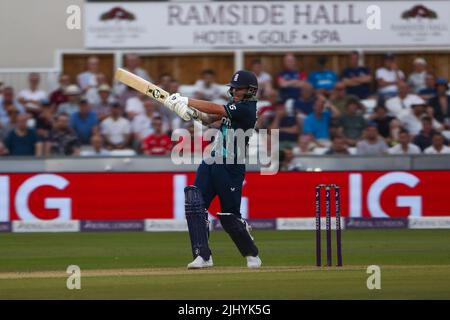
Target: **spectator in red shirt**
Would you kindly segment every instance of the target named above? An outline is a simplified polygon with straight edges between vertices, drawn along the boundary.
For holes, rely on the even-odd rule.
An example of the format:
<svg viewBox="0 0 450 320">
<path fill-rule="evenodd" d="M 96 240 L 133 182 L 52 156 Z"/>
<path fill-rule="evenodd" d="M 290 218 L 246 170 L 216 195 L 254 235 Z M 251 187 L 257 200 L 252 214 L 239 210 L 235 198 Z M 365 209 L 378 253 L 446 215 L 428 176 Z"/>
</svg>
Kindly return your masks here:
<svg viewBox="0 0 450 320">
<path fill-rule="evenodd" d="M 162 121 L 161 117 L 154 117 L 152 120 L 152 125 L 154 132 L 145 138 L 142 144 L 143 153 L 146 155 L 166 155 L 170 154 L 173 145 L 171 139 L 167 134 L 163 132 L 162 127 Z"/>
<path fill-rule="evenodd" d="M 66 87 L 70 85 L 70 78 L 69 76 L 65 74 L 61 74 L 59 78 L 59 86 L 56 90 L 51 93 L 49 98 L 50 102 L 55 108 L 57 110 L 60 104 L 68 101 L 68 99 L 65 93 Z"/>
</svg>

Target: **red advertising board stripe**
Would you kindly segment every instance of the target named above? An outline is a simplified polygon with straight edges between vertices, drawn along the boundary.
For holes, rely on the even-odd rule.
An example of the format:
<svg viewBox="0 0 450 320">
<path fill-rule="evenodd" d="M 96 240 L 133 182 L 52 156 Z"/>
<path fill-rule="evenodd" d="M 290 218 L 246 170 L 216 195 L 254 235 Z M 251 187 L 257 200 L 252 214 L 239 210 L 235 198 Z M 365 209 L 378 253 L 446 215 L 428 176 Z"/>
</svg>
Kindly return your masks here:
<svg viewBox="0 0 450 320">
<path fill-rule="evenodd" d="M 249 218 L 256 219 L 284 217 L 314 217 L 314 187 L 320 183 L 334 183 L 341 186 L 341 210 L 343 216 L 377 217 L 384 214 L 390 217 L 405 217 L 411 214 L 427 216 L 450 216 L 450 188 L 447 183 L 450 179 L 450 171 L 418 171 L 396 172 L 371 171 L 369 172 L 303 172 L 281 173 L 271 176 L 254 173 L 247 173 L 243 193 L 244 210 Z M 193 183 L 195 173 L 61 173 L 45 176 L 43 180 L 40 173 L 35 174 L 0 174 L 0 190 L 5 190 L 5 184 L 9 189 L 9 195 L 0 195 L 0 202 L 9 201 L 8 206 L 0 203 L 0 221 L 17 220 L 23 219 L 23 212 L 27 210 L 38 219 L 50 220 L 58 217 L 62 209 L 46 208 L 45 201 L 51 199 L 70 199 L 71 205 L 64 208 L 69 211 L 71 219 L 84 220 L 127 220 L 153 218 L 174 218 L 176 210 L 182 210 L 182 203 L 176 206 L 176 198 L 180 199 L 180 195 L 175 196 L 175 190 L 183 190 L 184 185 L 175 186 L 175 176 L 186 176 L 185 183 Z M 54 177 L 64 180 L 67 185 L 60 190 L 54 186 L 44 185 L 52 182 Z M 217 198 L 209 209 L 212 214 L 220 211 Z M 31 180 L 35 182 L 34 187 L 30 189 Z"/>
</svg>

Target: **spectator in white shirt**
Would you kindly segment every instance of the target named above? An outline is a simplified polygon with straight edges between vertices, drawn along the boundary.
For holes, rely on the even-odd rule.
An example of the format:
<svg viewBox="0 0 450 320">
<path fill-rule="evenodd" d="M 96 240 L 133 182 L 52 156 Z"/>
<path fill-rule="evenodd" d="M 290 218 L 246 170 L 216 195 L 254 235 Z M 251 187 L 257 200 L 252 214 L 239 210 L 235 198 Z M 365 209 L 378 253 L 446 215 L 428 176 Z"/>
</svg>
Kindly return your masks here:
<svg viewBox="0 0 450 320">
<path fill-rule="evenodd" d="M 43 101 L 47 100 L 48 96 L 44 90 L 39 90 L 40 76 L 38 73 L 30 73 L 28 79 L 29 84 L 29 88 L 20 91 L 18 97 L 18 101 L 23 105 L 24 105 L 27 111 L 35 114 L 39 112 L 41 105 Z"/>
<path fill-rule="evenodd" d="M 257 95 L 258 99 L 266 99 L 267 94 L 271 91 L 273 90 L 272 80 L 272 76 L 268 73 L 263 70 L 263 68 L 262 63 L 260 59 L 254 59 L 251 64 L 251 71 L 256 75 L 258 82 L 258 91 Z"/>
<path fill-rule="evenodd" d="M 77 77 L 78 84 L 83 92 L 86 92 L 89 88 L 98 86 L 97 79 L 97 75 L 99 72 L 99 61 L 98 57 L 94 56 L 92 56 L 88 58 L 87 63 L 87 70 L 79 74 Z"/>
<path fill-rule="evenodd" d="M 396 65 L 394 54 L 389 53 L 384 56 L 384 66 L 376 70 L 376 79 L 378 84 L 378 88 L 379 94 L 385 97 L 390 97 L 395 95 L 398 91 L 397 85 L 399 81 L 405 79 L 404 73 L 398 69 L 397 63 Z"/>
<path fill-rule="evenodd" d="M 423 99 L 416 94 L 410 93 L 410 89 L 407 83 L 403 81 L 399 81 L 398 86 L 399 92 L 398 90 L 398 95 L 391 98 L 387 100 L 385 104 L 389 112 L 389 114 L 398 118 L 404 115 L 409 113 L 412 105 L 415 104 L 421 104 L 425 103 Z"/>
<path fill-rule="evenodd" d="M 138 96 L 132 97 L 128 99 L 127 100 L 125 106 L 125 111 L 127 118 L 131 120 L 136 116 L 145 113 L 144 104 L 144 103 L 149 97 L 139 92 Z"/>
<path fill-rule="evenodd" d="M 215 73 L 212 69 L 208 69 L 201 72 L 201 79 L 197 80 L 195 84 L 195 94 L 194 94 L 197 99 L 207 100 L 208 101 L 212 101 L 220 99 L 227 99 L 227 97 L 223 95 L 223 91 L 221 86 L 215 82 Z"/>
<path fill-rule="evenodd" d="M 424 89 L 425 87 L 425 78 L 427 74 L 426 68 L 427 64 L 425 59 L 419 57 L 414 60 L 414 70 L 410 75 L 408 78 L 408 83 L 411 87 L 413 92 L 414 92 L 418 94 L 420 90 Z"/>
<path fill-rule="evenodd" d="M 110 155 L 110 151 L 104 148 L 104 141 L 101 135 L 97 134 L 96 134 L 91 137 L 91 145 L 92 149 L 88 150 L 84 150 L 80 152 L 81 157 L 82 156 L 92 156 L 90 157 L 97 156 L 106 156 Z"/>
<path fill-rule="evenodd" d="M 421 152 L 420 148 L 412 143 L 411 142 L 411 137 L 408 132 L 407 130 L 401 130 L 399 134 L 398 140 L 398 144 L 388 149 L 388 154 L 397 155 L 418 154 L 422 153 Z"/>
<path fill-rule="evenodd" d="M 159 107 L 158 102 L 149 98 L 144 100 L 145 113 L 137 115 L 132 120 L 131 124 L 133 135 L 134 140 L 141 142 L 144 138 L 153 133 L 154 129 L 152 126 L 152 119 L 157 116 L 157 117 L 161 117 L 162 123 L 162 128 L 163 132 L 167 133 L 169 129 L 168 121 L 164 121 L 167 119 L 164 119 L 159 111 Z"/>
<path fill-rule="evenodd" d="M 131 126 L 129 120 L 123 117 L 121 107 L 118 103 L 113 103 L 111 106 L 111 115 L 107 118 L 101 122 L 100 127 L 101 133 L 105 140 L 108 149 L 125 149 L 129 146 L 131 135 Z"/>
<path fill-rule="evenodd" d="M 432 145 L 424 150 L 425 155 L 426 154 L 450 154 L 450 147 L 449 147 L 444 144 L 445 140 L 443 135 L 440 133 L 435 133 L 432 138 Z"/>
<path fill-rule="evenodd" d="M 423 116 L 427 116 L 426 107 L 427 106 L 425 102 L 421 103 L 416 103 L 411 106 L 411 111 L 407 114 L 402 115 L 399 119 L 402 125 L 410 134 L 414 136 L 418 134 L 422 129 L 422 120 Z M 433 128 L 437 130 L 442 130 L 442 125 L 433 118 Z"/>
</svg>

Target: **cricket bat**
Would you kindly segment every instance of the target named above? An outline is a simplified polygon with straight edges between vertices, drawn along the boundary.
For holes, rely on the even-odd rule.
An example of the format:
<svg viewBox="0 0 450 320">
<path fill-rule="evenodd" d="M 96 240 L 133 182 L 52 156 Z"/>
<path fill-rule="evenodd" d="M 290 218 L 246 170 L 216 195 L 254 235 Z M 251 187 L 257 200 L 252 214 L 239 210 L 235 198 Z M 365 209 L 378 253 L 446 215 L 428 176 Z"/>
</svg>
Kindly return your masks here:
<svg viewBox="0 0 450 320">
<path fill-rule="evenodd" d="M 124 84 L 152 98 L 160 102 L 165 106 L 164 102 L 166 98 L 170 95 L 168 92 L 152 83 L 122 68 L 117 68 L 115 75 L 115 79 Z M 189 108 L 189 112 L 191 116 L 194 116 L 195 112 Z"/>
</svg>

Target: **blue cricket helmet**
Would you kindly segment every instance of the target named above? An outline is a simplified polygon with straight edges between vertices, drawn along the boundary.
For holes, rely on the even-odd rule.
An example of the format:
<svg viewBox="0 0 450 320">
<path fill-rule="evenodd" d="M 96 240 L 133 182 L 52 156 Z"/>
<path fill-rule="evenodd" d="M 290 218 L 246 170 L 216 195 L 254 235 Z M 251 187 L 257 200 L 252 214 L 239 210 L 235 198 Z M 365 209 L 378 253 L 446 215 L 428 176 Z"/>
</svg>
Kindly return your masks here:
<svg viewBox="0 0 450 320">
<path fill-rule="evenodd" d="M 235 72 L 232 77 L 230 82 L 226 85 L 232 88 L 249 88 L 248 92 L 246 96 L 247 99 L 251 98 L 255 98 L 258 88 L 258 81 L 256 75 L 252 72 L 245 70 L 240 70 L 236 72 Z"/>
</svg>

